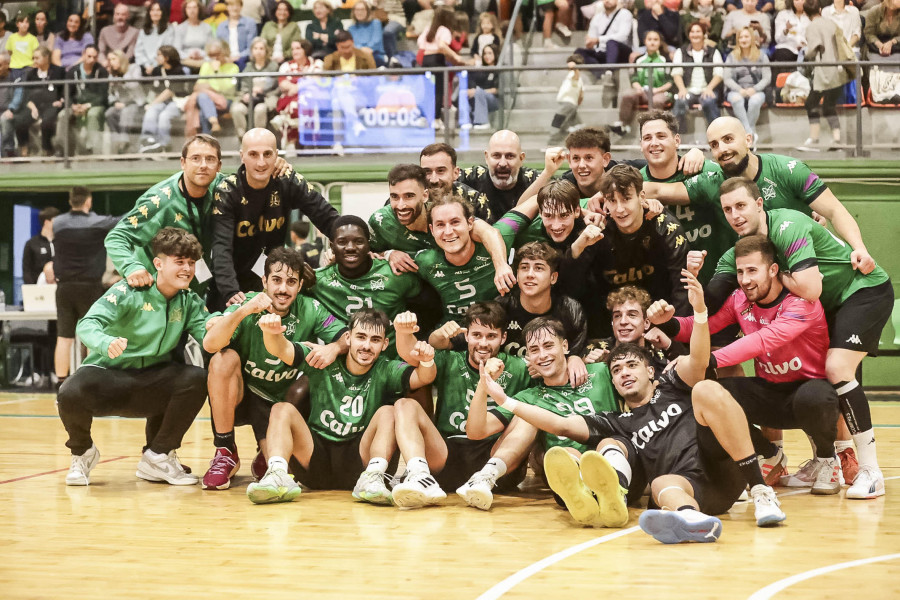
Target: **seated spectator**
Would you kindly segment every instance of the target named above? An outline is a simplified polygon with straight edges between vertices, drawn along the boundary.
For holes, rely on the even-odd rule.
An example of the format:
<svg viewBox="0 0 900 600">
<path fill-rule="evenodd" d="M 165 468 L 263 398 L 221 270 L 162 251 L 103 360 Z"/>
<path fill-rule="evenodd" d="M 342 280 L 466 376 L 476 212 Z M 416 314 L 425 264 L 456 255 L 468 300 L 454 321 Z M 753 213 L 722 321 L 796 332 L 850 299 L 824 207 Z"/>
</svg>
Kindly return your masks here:
<svg viewBox="0 0 900 600">
<path fill-rule="evenodd" d="M 49 20 L 47 11 L 43 10 L 39 10 L 33 14 L 34 23 L 32 31 L 38 41 L 39 45 L 45 46 L 52 52 L 55 47 L 56 35 L 49 30 Z M 2 40 L 5 27 L 5 21 L 0 24 L 0 40 Z M 5 47 L 5 43 L 1 43 L 0 48 Z M 2 13 L 0 13 L 0 18 L 2 18 Z"/>
<path fill-rule="evenodd" d="M 95 149 L 99 151 L 102 147 L 102 128 L 108 100 L 108 72 L 99 62 L 99 54 L 96 46 L 90 44 L 83 52 L 81 62 L 70 68 L 66 74 L 66 79 L 77 83 L 71 87 L 71 106 L 63 108 L 58 117 L 56 146 L 66 155 L 90 153 Z"/>
<path fill-rule="evenodd" d="M 255 27 L 254 36 L 259 32 L 264 20 L 269 20 L 273 16 L 269 11 L 270 0 L 244 0 L 241 15 L 253 21 Z"/>
<path fill-rule="evenodd" d="M 386 58 L 383 43 L 383 34 L 381 22 L 373 18 L 371 9 L 368 4 L 367 0 L 357 0 L 352 9 L 353 24 L 348 27 L 348 31 L 352 36 L 356 47 L 369 53 L 377 66 L 386 66 Z"/>
<path fill-rule="evenodd" d="M 231 49 L 231 60 L 237 65 L 239 69 L 243 69 L 249 58 L 251 44 L 256 36 L 257 28 L 255 21 L 241 14 L 243 6 L 242 0 L 226 0 L 228 19 L 218 25 L 216 32 L 218 39 L 228 44 Z"/>
<path fill-rule="evenodd" d="M 753 30 L 757 38 L 756 43 L 760 48 L 767 49 L 771 30 L 771 20 L 768 14 L 756 10 L 756 0 L 742 0 L 744 7 L 740 10 L 735 10 L 727 14 L 723 23 L 722 40 L 728 50 L 733 49 L 736 45 L 736 34 L 741 30 L 748 27 Z"/>
<path fill-rule="evenodd" d="M 700 104 L 708 124 L 720 116 L 719 105 L 721 101 L 722 85 L 724 72 L 721 55 L 715 47 L 706 44 L 706 26 L 698 20 L 688 30 L 689 43 L 675 51 L 673 63 L 695 63 L 702 66 L 684 68 L 676 67 L 672 69 L 672 76 L 677 90 L 673 111 L 679 123 L 679 131 L 687 133 L 685 114 L 692 105 Z"/>
<path fill-rule="evenodd" d="M 322 70 L 322 60 L 311 59 L 312 45 L 306 38 L 291 43 L 291 59 L 283 63 L 279 69 L 280 76 L 278 82 L 279 96 L 275 110 L 279 113 L 272 121 L 273 128 L 281 132 L 282 147 L 286 147 L 288 141 L 298 141 L 298 122 L 299 118 L 298 95 L 300 78 L 305 74 Z"/>
<path fill-rule="evenodd" d="M 585 42 L 585 48 L 576 48 L 575 53 L 583 57 L 585 65 L 598 64 L 609 64 L 626 62 L 631 49 L 631 42 L 633 22 L 633 17 L 630 11 L 618 6 L 618 0 L 602 0 L 602 10 L 597 10 L 590 22 Z M 604 81 L 611 84 L 613 80 L 613 71 L 607 71 L 604 75 Z"/>
<path fill-rule="evenodd" d="M 32 64 L 34 52 L 39 45 L 37 38 L 29 32 L 30 26 L 29 18 L 27 13 L 22 12 L 17 15 L 16 20 L 17 31 L 9 36 L 6 42 L 5 48 L 11 57 L 10 67 L 15 75 L 23 74 L 21 73 Z"/>
<path fill-rule="evenodd" d="M 241 72 L 232 59 L 230 49 L 226 41 L 214 40 L 206 46 L 207 61 L 200 67 L 200 79 L 195 83 L 193 92 L 185 105 L 185 137 L 191 137 L 199 132 L 215 134 L 222 130 L 217 117 L 228 112 L 237 94 L 236 80 L 232 78 L 218 78 L 204 79 L 205 76 L 216 75 L 233 75 Z"/>
<path fill-rule="evenodd" d="M 134 57 L 139 30 L 129 24 L 130 13 L 128 7 L 124 4 L 117 4 L 113 15 L 114 23 L 101 29 L 98 39 L 99 61 L 102 66 L 106 67 L 106 55 L 113 50 L 120 50 L 124 53 L 130 62 Z"/>
<path fill-rule="evenodd" d="M 372 16 L 382 24 L 383 38 L 383 45 L 386 57 L 389 59 L 398 53 L 397 40 L 400 33 L 405 29 L 398 20 L 403 18 L 402 4 L 397 0 L 373 0 L 369 3 L 372 8 Z M 396 19 L 391 19 L 392 15 Z"/>
<path fill-rule="evenodd" d="M 774 37 L 775 43 L 775 50 L 771 57 L 772 62 L 797 62 L 800 52 L 806 50 L 806 29 L 809 24 L 810 20 L 803 11 L 804 0 L 792 0 L 792 10 L 786 9 L 778 12 L 776 16 Z M 794 66 L 775 66 L 773 70 L 773 76 L 777 77 L 778 73 L 793 71 Z"/>
<path fill-rule="evenodd" d="M 865 21 L 864 34 L 869 51 L 868 59 L 874 61 L 894 61 L 898 59 L 892 55 L 900 53 L 900 0 L 883 0 L 881 3 L 865 13 Z"/>
<path fill-rule="evenodd" d="M 15 111 L 22 105 L 24 92 L 24 88 L 8 86 L 9 87 L 0 87 L 0 142 L 2 146 L 0 150 L 0 157 L 5 158 L 15 156 L 15 128 L 13 119 Z M 21 82 L 22 75 L 14 75 L 10 68 L 10 54 L 4 50 L 0 50 L 0 84 Z"/>
<path fill-rule="evenodd" d="M 468 87 L 468 97 L 473 110 L 472 119 L 474 129 L 490 129 L 489 119 L 490 113 L 494 112 L 499 109 L 498 93 L 499 89 L 499 73 L 495 71 L 473 71 L 469 73 Z M 482 67 L 496 66 L 496 60 L 499 53 L 499 47 L 491 44 L 483 47 L 481 58 Z"/>
<path fill-rule="evenodd" d="M 189 69 L 181 64 L 179 53 L 173 46 L 162 45 L 157 52 L 157 65 L 150 74 L 154 79 L 151 89 L 153 97 L 147 105 L 143 120 L 141 132 L 142 140 L 140 152 L 167 151 L 171 143 L 171 123 L 174 118 L 181 114 L 191 90 L 191 82 L 186 80 L 168 80 L 168 76 L 178 76 L 190 74 Z"/>
<path fill-rule="evenodd" d="M 312 58 L 323 58 L 327 55 L 333 53 L 337 50 L 335 37 L 343 28 L 340 20 L 334 16 L 332 6 L 325 0 L 316 0 L 313 4 L 313 20 L 306 28 L 306 38 L 313 46 Z"/>
<path fill-rule="evenodd" d="M 343 131 L 343 140 L 347 141 L 349 131 L 353 132 L 354 137 L 360 135 L 365 128 L 358 116 L 356 97 L 358 93 L 355 83 L 350 79 L 335 80 L 332 89 L 332 109 L 334 116 L 334 125 L 337 140 L 337 130 Z M 351 33 L 340 30 L 336 36 L 337 51 L 326 56 L 323 62 L 323 71 L 351 71 L 375 69 L 374 61 L 368 53 L 356 48 Z M 336 142 L 339 154 L 342 150 L 341 142 Z"/>
<path fill-rule="evenodd" d="M 149 75 L 158 64 L 156 60 L 159 48 L 164 45 L 173 46 L 175 35 L 175 25 L 170 25 L 165 12 L 160 2 L 153 2 L 149 7 L 142 27 L 139 31 L 135 48 L 134 61 L 141 68 L 143 75 Z"/>
<path fill-rule="evenodd" d="M 85 47 L 94 43 L 94 39 L 91 33 L 85 31 L 85 24 L 80 14 L 73 13 L 68 16 L 65 28 L 58 34 L 54 49 L 52 51 L 52 64 L 67 69 L 79 61 Z"/>
<path fill-rule="evenodd" d="M 364 51 L 356 47 L 354 39 L 350 33 L 346 31 L 339 31 L 336 37 L 337 51 L 328 55 L 323 60 L 323 71 L 347 71 L 375 69 L 375 64 L 370 53 Z"/>
<path fill-rule="evenodd" d="M 272 75 L 253 77 L 244 77 L 239 79 L 237 99 L 232 103 L 230 111 L 239 141 L 247 130 L 248 115 L 252 107 L 254 128 L 267 128 L 269 113 L 275 110 L 278 97 L 278 81 L 274 75 L 278 70 L 278 65 L 269 57 L 269 47 L 264 38 L 258 37 L 252 41 L 250 60 L 243 69 L 243 73 L 268 73 Z"/>
<path fill-rule="evenodd" d="M 767 55 L 760 50 L 753 29 L 746 27 L 737 33 L 737 46 L 727 58 L 725 64 L 724 84 L 727 90 L 727 100 L 731 104 L 734 115 L 741 121 L 745 130 L 753 136 L 753 149 L 755 149 L 758 139 L 756 125 L 762 107 L 765 102 L 765 92 L 771 81 L 771 72 L 768 66 L 769 61 Z"/>
<path fill-rule="evenodd" d="M 206 59 L 205 47 L 216 38 L 210 25 L 201 21 L 202 16 L 200 0 L 186 0 L 183 4 L 183 21 L 176 26 L 174 46 L 181 58 L 181 64 L 197 72 Z"/>
<path fill-rule="evenodd" d="M 774 4 L 772 0 L 756 0 L 754 4 L 757 11 L 768 13 L 772 13 L 778 10 L 783 10 L 786 3 L 782 0 L 778 0 Z M 724 4 L 724 8 L 727 14 L 728 13 L 741 9 L 742 5 L 741 0 L 726 0 Z"/>
<path fill-rule="evenodd" d="M 112 149 L 113 154 L 123 154 L 131 152 L 130 143 L 130 134 L 139 132 L 142 118 L 143 107 L 146 102 L 146 95 L 140 83 L 135 81 L 127 82 L 120 80 L 142 77 L 141 68 L 137 63 L 130 64 L 121 50 L 115 50 L 108 53 L 107 60 L 107 66 L 109 73 L 109 100 L 105 115 L 105 121 L 111 137 Z"/>
<path fill-rule="evenodd" d="M 569 0 L 536 0 L 536 5 L 542 15 L 542 27 L 543 47 L 549 49 L 559 48 L 551 39 L 552 33 L 556 30 L 564 40 L 568 41 L 572 34 L 568 26 L 572 24 L 572 17 L 571 6 Z"/>
<path fill-rule="evenodd" d="M 681 46 L 682 41 L 680 18 L 678 13 L 667 8 L 661 0 L 646 0 L 646 8 L 638 12 L 637 25 L 638 39 L 644 40 L 648 31 L 653 31 L 659 32 L 664 45 L 673 50 Z M 638 48 L 637 52 L 642 51 Z"/>
<path fill-rule="evenodd" d="M 44 86 L 25 87 L 22 104 L 14 111 L 13 122 L 17 137 L 20 156 L 29 156 L 29 131 L 32 124 L 40 120 L 41 148 L 45 156 L 51 156 L 53 152 L 53 137 L 56 131 L 57 117 L 64 103 L 64 91 L 62 86 L 49 83 Z M 65 79 L 66 75 L 62 67 L 50 64 L 50 51 L 40 46 L 34 51 L 33 68 L 25 73 L 24 82 L 50 81 Z"/>
<path fill-rule="evenodd" d="M 271 49 L 271 59 L 280 65 L 291 58 L 291 47 L 293 42 L 304 38 L 297 23 L 292 20 L 293 14 L 293 8 L 289 2 L 283 0 L 278 2 L 274 14 L 275 20 L 267 22 L 263 27 L 261 35 Z"/>
<path fill-rule="evenodd" d="M 835 22 L 841 29 L 845 38 L 859 57 L 860 42 L 862 30 L 861 20 L 859 10 L 856 6 L 848 3 L 844 0 L 834 0 L 833 4 L 822 8 L 822 16 Z"/>
<path fill-rule="evenodd" d="M 637 59 L 636 64 L 651 64 L 658 65 L 652 71 L 652 82 L 650 69 L 637 67 L 631 79 L 632 90 L 621 97 L 619 105 L 619 119 L 609 129 L 622 137 L 631 132 L 630 123 L 639 105 L 647 103 L 648 95 L 652 95 L 652 105 L 661 108 L 671 102 L 673 83 L 668 70 L 658 66 L 667 62 L 666 56 L 668 52 L 659 32 L 651 30 L 646 33 L 644 42 L 647 53 Z"/>
<path fill-rule="evenodd" d="M 0 51 L 6 52 L 6 44 L 11 34 L 11 32 L 7 30 L 7 26 L 8 16 L 5 9 L 0 8 Z"/>
<path fill-rule="evenodd" d="M 698 21 L 706 26 L 706 44 L 712 46 L 716 46 L 720 43 L 724 19 L 722 12 L 714 5 L 714 0 L 690 0 L 689 7 L 681 15 L 682 31 L 685 37 L 689 37 L 689 30 L 693 23 Z"/>
<path fill-rule="evenodd" d="M 483 48 L 489 45 L 495 45 L 499 49 L 502 45 L 502 33 L 498 19 L 493 13 L 486 12 L 479 14 L 478 21 L 478 26 L 476 34 L 473 38 L 471 48 L 471 55 L 476 58 L 476 63 L 480 59 Z"/>
</svg>

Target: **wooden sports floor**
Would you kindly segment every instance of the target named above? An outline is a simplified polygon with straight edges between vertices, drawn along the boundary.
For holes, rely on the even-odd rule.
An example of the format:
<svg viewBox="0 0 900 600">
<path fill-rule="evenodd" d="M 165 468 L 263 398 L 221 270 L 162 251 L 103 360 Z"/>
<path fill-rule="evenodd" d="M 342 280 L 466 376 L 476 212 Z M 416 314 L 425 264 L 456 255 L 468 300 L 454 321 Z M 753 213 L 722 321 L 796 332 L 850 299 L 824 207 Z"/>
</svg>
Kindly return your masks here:
<svg viewBox="0 0 900 600">
<path fill-rule="evenodd" d="M 498 496 L 490 513 L 469 508 L 453 493 L 441 506 L 409 511 L 354 503 L 347 492 L 305 492 L 296 503 L 264 506 L 251 505 L 245 494 L 254 447 L 248 427 L 237 432 L 245 463 L 231 490 L 212 492 L 145 482 L 134 477 L 143 441 L 143 421 L 108 418 L 94 420 L 94 437 L 102 456 L 89 487 L 67 487 L 63 482 L 70 460 L 51 394 L 0 394 L 0 595 L 1 599 L 192 598 L 526 598 L 729 599 L 806 598 L 871 599 L 900 598 L 900 395 L 873 394 L 873 410 L 881 464 L 887 480 L 887 496 L 873 501 L 847 501 L 841 496 L 811 497 L 806 491 L 778 490 L 788 517 L 785 525 L 772 530 L 755 528 L 752 505 L 738 503 L 723 519 L 724 533 L 716 544 L 664 546 L 638 530 L 636 509 L 627 529 L 601 530 L 578 527 L 532 479 L 526 494 Z M 189 432 L 178 455 L 201 476 L 213 451 L 209 420 L 204 412 Z M 804 435 L 787 431 L 786 447 L 792 470 L 811 454 Z"/>
</svg>

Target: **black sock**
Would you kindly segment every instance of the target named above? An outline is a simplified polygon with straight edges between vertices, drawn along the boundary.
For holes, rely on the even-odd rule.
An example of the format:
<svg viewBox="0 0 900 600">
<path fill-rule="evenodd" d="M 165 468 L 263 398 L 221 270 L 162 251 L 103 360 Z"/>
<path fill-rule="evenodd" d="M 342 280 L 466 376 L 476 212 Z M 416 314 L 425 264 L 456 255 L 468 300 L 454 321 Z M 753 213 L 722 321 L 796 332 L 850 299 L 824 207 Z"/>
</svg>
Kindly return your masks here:
<svg viewBox="0 0 900 600">
<path fill-rule="evenodd" d="M 862 386 L 854 380 L 847 382 L 839 382 L 833 386 L 838 394 L 841 411 L 851 434 L 855 434 L 872 429 L 871 413 L 867 398 Z"/>
<path fill-rule="evenodd" d="M 736 461 L 735 462 L 743 475 L 748 484 L 752 487 L 756 485 L 765 485 L 765 483 L 761 472 L 756 454 L 752 454 L 744 459 Z"/>
<path fill-rule="evenodd" d="M 218 448 L 224 448 L 228 450 L 232 453 L 236 453 L 236 446 L 234 429 L 226 433 L 222 433 L 214 432 L 214 445 Z"/>
</svg>

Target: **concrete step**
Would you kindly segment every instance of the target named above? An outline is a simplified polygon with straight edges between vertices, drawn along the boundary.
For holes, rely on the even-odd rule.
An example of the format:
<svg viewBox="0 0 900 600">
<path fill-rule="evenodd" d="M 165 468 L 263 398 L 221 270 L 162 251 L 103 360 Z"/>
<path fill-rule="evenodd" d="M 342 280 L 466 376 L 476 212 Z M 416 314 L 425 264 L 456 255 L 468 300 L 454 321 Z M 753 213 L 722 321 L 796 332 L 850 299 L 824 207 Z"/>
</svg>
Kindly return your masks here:
<svg viewBox="0 0 900 600">
<path fill-rule="evenodd" d="M 557 111 L 553 108 L 542 109 L 514 110 L 509 119 L 508 128 L 518 132 L 543 132 L 549 137 L 551 122 Z M 578 113 L 582 122 L 591 126 L 603 126 L 615 121 L 617 117 L 617 111 L 613 109 L 591 109 L 582 107 Z"/>
</svg>

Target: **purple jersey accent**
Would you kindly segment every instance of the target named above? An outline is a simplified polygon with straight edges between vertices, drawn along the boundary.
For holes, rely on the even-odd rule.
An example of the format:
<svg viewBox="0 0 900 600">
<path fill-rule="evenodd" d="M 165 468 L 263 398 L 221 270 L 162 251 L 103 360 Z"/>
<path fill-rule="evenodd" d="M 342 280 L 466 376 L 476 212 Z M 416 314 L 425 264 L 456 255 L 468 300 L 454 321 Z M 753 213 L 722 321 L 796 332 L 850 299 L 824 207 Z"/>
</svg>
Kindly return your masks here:
<svg viewBox="0 0 900 600">
<path fill-rule="evenodd" d="M 803 191 L 806 192 L 812 187 L 819 178 L 817 174 L 811 172 L 808 177 L 804 185 Z"/>
<path fill-rule="evenodd" d="M 522 228 L 521 223 L 509 218 L 503 217 L 496 224 L 502 224 L 511 229 L 514 233 L 519 233 Z"/>
<path fill-rule="evenodd" d="M 786 258 L 788 258 L 796 252 L 802 248 L 808 245 L 808 241 L 806 237 L 793 242 L 786 251 Z"/>
<path fill-rule="evenodd" d="M 323 328 L 326 328 L 332 325 L 337 319 L 333 315 L 329 315 L 325 320 L 322 325 Z"/>
</svg>

